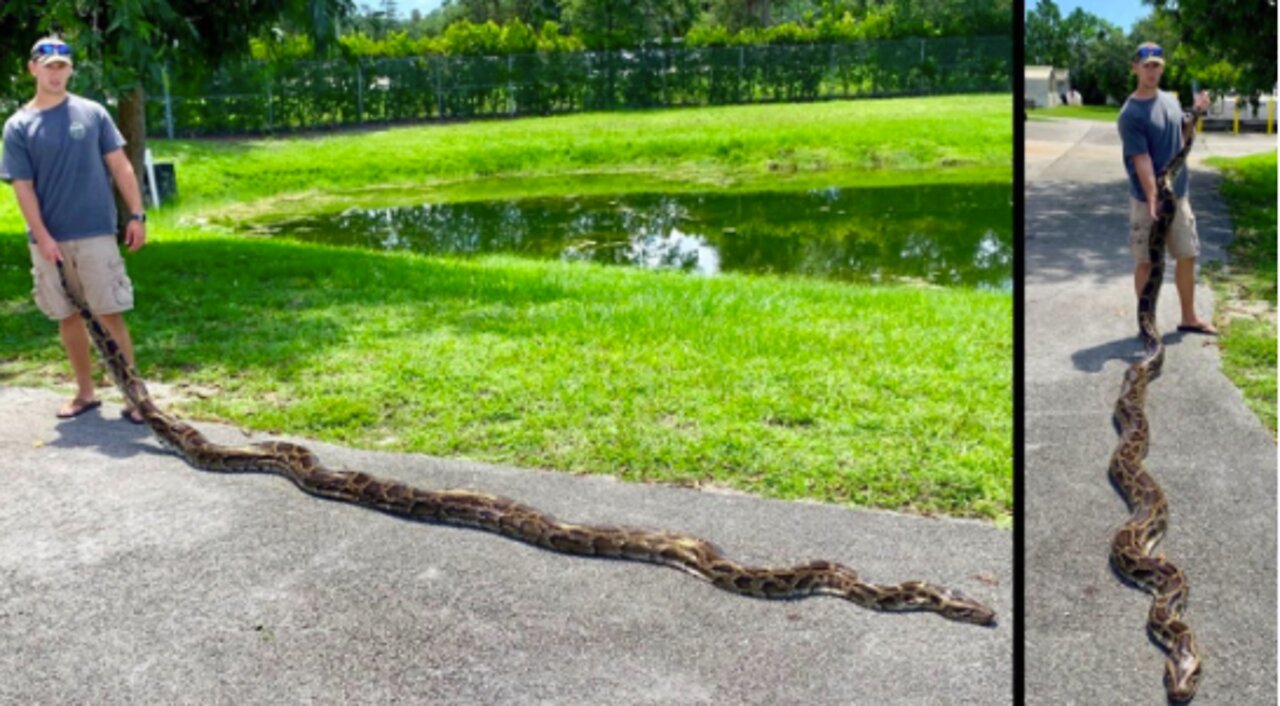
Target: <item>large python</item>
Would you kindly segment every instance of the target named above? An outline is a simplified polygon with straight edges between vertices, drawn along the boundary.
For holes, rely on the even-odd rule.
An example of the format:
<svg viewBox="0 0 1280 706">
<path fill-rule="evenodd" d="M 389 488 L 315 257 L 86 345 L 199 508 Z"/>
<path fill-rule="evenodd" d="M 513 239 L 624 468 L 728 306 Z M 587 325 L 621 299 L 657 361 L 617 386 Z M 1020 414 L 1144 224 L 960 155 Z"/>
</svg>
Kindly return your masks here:
<svg viewBox="0 0 1280 706">
<path fill-rule="evenodd" d="M 1165 267 L 1165 242 L 1178 205 L 1171 184 L 1184 163 L 1194 142 L 1195 132 L 1193 126 L 1183 147 L 1156 177 L 1159 198 L 1158 215 L 1149 236 L 1150 275 L 1139 296 L 1138 320 L 1144 355 L 1127 369 L 1113 414 L 1120 438 L 1110 460 L 1108 475 L 1128 503 L 1131 515 L 1112 538 L 1110 558 L 1118 575 L 1153 595 L 1147 626 L 1151 636 L 1167 653 L 1164 678 L 1168 699 L 1180 703 L 1194 698 L 1201 675 L 1201 660 L 1193 630 L 1180 618 L 1188 598 L 1187 578 L 1182 570 L 1161 555 L 1152 555 L 1153 547 L 1161 540 L 1168 526 L 1169 510 L 1164 492 L 1144 465 L 1151 434 L 1144 408 L 1148 383 L 1161 372 L 1165 351 L 1156 322 L 1156 309 Z"/>
<path fill-rule="evenodd" d="M 918 580 L 885 586 L 863 581 L 853 569 L 831 561 L 818 561 L 791 567 L 751 567 L 730 559 L 719 548 L 704 539 L 680 533 L 622 527 L 581 525 L 562 522 L 536 509 L 509 499 L 466 490 L 426 490 L 356 471 L 332 470 L 324 466 L 313 452 L 299 444 L 278 441 L 226 447 L 211 442 L 196 429 L 159 409 L 137 372 L 76 290 L 70 287 L 60 262 L 58 268 L 63 288 L 80 313 L 119 390 L 131 406 L 139 411 L 158 440 L 196 468 L 220 472 L 263 472 L 285 476 L 304 492 L 324 498 L 347 502 L 412 519 L 477 528 L 557 552 L 661 564 L 686 571 L 732 593 L 767 599 L 790 599 L 829 594 L 877 611 L 930 611 L 955 621 L 994 627 L 996 619 L 993 609 L 959 591 Z"/>
</svg>

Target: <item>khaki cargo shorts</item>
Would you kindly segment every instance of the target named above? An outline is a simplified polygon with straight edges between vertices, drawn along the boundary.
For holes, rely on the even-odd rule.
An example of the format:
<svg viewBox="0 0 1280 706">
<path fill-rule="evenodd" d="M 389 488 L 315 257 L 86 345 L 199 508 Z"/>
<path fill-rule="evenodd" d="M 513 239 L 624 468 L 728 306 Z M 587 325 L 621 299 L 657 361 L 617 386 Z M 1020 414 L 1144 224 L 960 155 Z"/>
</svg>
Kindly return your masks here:
<svg viewBox="0 0 1280 706">
<path fill-rule="evenodd" d="M 1177 209 L 1165 243 L 1167 253 L 1175 259 L 1179 259 L 1199 256 L 1200 248 L 1195 218 L 1190 206 L 1188 198 L 1184 197 L 1177 200 Z M 1134 260 L 1139 263 L 1149 262 L 1149 237 L 1153 222 L 1146 203 L 1130 197 L 1130 228 L 1129 243 Z"/>
<path fill-rule="evenodd" d="M 69 287 L 80 287 L 86 301 L 94 314 L 116 314 L 133 308 L 133 291 L 115 235 L 111 234 L 62 242 L 58 242 L 63 258 L 63 264 Z M 33 265 L 34 296 L 37 307 L 51 320 L 61 320 L 78 313 L 63 291 L 56 265 L 44 259 L 35 244 L 28 242 Z"/>
</svg>

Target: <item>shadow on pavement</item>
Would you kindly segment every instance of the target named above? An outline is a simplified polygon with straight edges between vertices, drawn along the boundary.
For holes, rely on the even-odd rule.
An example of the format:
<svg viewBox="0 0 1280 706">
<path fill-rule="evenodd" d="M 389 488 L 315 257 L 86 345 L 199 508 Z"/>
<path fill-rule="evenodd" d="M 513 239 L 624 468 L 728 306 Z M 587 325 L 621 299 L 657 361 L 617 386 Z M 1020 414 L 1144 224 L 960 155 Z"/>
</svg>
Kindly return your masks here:
<svg viewBox="0 0 1280 706">
<path fill-rule="evenodd" d="M 92 450 L 114 459 L 127 459 L 141 454 L 156 455 L 168 455 L 166 451 L 144 442 L 153 437 L 148 426 L 132 424 L 119 417 L 114 407 L 105 407 L 111 410 L 108 415 L 103 414 L 104 407 L 99 407 L 72 419 L 58 420 L 54 428 L 59 436 L 46 445 L 56 448 Z"/>
<path fill-rule="evenodd" d="M 1141 343 L 1135 330 L 1134 336 L 1121 338 L 1078 350 L 1071 354 L 1072 363 L 1076 370 L 1091 373 L 1101 373 L 1107 361 L 1116 360 L 1124 361 L 1126 365 L 1134 362 L 1141 357 Z M 1180 343 L 1190 334 L 1174 331 L 1165 333 L 1160 337 L 1167 349 Z"/>
</svg>

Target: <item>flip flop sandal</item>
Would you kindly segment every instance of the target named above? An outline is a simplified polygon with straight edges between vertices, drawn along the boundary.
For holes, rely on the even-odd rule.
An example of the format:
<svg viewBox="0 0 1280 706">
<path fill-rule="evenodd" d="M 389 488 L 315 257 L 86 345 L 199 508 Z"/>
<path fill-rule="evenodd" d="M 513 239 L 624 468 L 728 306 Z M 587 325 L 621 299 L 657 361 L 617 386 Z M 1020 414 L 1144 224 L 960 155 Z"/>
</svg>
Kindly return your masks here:
<svg viewBox="0 0 1280 706">
<path fill-rule="evenodd" d="M 68 413 L 60 410 L 56 413 L 56 417 L 60 419 L 69 419 L 77 417 L 87 412 L 100 407 L 102 401 L 98 400 L 85 401 L 79 398 L 74 398 L 71 403 L 72 407 Z"/>
<path fill-rule="evenodd" d="M 1200 324 L 1195 325 L 1180 325 L 1177 327 L 1177 331 L 1187 333 L 1191 333 L 1214 336 L 1218 336 L 1220 332 L 1210 329 L 1205 326 Z"/>
<path fill-rule="evenodd" d="M 145 424 L 145 419 L 139 418 L 135 418 L 133 415 L 137 410 L 130 408 L 125 408 L 120 411 L 120 417 L 133 424 L 138 425 Z"/>
</svg>

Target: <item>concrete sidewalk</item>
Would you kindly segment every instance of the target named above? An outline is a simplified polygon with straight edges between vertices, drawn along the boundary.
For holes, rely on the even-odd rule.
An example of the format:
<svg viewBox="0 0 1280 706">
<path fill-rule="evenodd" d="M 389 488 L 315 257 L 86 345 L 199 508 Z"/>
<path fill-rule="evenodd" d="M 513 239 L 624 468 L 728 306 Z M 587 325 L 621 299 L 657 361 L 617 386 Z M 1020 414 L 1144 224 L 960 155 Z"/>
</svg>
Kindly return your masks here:
<svg viewBox="0 0 1280 706">
<path fill-rule="evenodd" d="M 1123 502 L 1107 480 L 1107 464 L 1117 440 L 1110 418 L 1125 368 L 1140 354 L 1127 234 L 1127 200 L 1118 137 L 1113 124 L 1082 121 L 1027 122 L 1025 396 L 1026 658 L 1028 699 L 1035 704 L 1164 704 L 1163 653 L 1145 634 L 1149 596 L 1122 584 L 1109 569 L 1109 538 L 1128 515 Z M 1191 602 L 1185 617 L 1198 635 L 1204 658 L 1204 675 L 1197 704 L 1263 704 L 1276 702 L 1276 445 L 1222 373 L 1214 339 L 1176 333 L 1178 309 L 1170 266 L 1158 313 L 1167 348 L 1163 375 L 1151 385 L 1147 402 L 1153 437 L 1147 465 L 1167 493 L 1171 508 L 1171 526 L 1158 550 L 1184 569 L 1190 581 Z M 1275 148 L 1274 137 L 1212 134 L 1199 139 L 1192 163 L 1191 200 L 1198 219 L 1204 259 L 1221 259 L 1231 232 L 1229 216 L 1217 193 L 1218 176 L 1198 165 L 1210 154 L 1239 155 Z M 1208 289 L 1200 287 L 1197 305 L 1206 316 L 1213 307 Z"/>
<path fill-rule="evenodd" d="M 954 586 L 994 604 L 1002 624 L 994 629 L 953 623 L 930 614 L 881 615 L 829 597 L 780 603 L 737 597 L 665 567 L 562 556 L 486 533 L 411 522 L 306 495 L 281 477 L 202 473 L 161 449 L 146 430 L 120 421 L 112 404 L 70 422 L 52 418 L 62 395 L 42 390 L 0 387 L 0 703 L 554 703 L 779 703 L 996 704 L 1011 703 L 1011 533 L 979 522 L 933 519 L 506 468 L 411 455 L 356 451 L 307 441 L 328 465 L 361 469 L 427 487 L 466 487 L 511 496 L 569 520 L 676 529 L 705 536 L 746 561 L 780 564 L 823 558 L 849 563 L 871 581 L 891 582 L 919 578 Z M 223 443 L 244 443 L 246 437 L 231 427 L 200 424 L 202 430 Z"/>
</svg>

